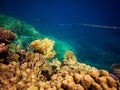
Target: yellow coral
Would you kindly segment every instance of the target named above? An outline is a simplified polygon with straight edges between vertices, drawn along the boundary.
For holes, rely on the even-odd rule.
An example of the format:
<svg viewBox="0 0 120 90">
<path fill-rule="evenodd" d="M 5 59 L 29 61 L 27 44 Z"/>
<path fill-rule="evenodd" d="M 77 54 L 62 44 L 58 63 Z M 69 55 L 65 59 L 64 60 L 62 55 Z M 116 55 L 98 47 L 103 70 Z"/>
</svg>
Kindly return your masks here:
<svg viewBox="0 0 120 90">
<path fill-rule="evenodd" d="M 61 69 L 65 70 L 63 69 L 67 70 L 71 70 L 71 69 L 76 71 L 77 72 L 84 71 L 86 73 L 91 69 L 95 69 L 96 71 L 96 68 L 90 66 L 83 63 L 81 63 L 77 62 L 77 59 L 75 55 L 72 51 L 68 50 L 67 50 L 64 56 L 64 58 L 62 62 L 63 67 L 60 69 L 63 70 Z M 67 69 L 66 67 L 67 65 Z"/>
<path fill-rule="evenodd" d="M 70 59 L 74 61 L 75 63 L 77 61 L 76 57 L 72 51 L 68 50 L 67 50 L 64 57 L 65 59 L 70 60 Z"/>
<path fill-rule="evenodd" d="M 70 62 L 72 64 L 77 62 L 77 59 L 73 52 L 69 50 L 67 50 L 64 56 L 64 60 L 63 60 L 65 65 L 66 62 L 68 65 L 68 61 L 70 65 Z"/>
<path fill-rule="evenodd" d="M 54 55 L 57 53 L 52 49 L 54 48 L 54 44 L 55 42 L 47 38 L 46 38 L 42 40 L 36 40 L 30 43 L 32 44 L 28 45 L 35 50 L 33 51 L 40 53 L 41 54 L 47 59 L 54 57 Z"/>
</svg>

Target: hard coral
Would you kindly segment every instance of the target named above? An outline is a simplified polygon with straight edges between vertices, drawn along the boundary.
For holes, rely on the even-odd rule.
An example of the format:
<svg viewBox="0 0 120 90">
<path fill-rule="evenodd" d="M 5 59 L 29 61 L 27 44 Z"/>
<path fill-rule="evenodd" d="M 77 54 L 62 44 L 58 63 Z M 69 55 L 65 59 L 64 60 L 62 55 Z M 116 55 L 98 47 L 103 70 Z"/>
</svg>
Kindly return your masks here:
<svg viewBox="0 0 120 90">
<path fill-rule="evenodd" d="M 74 62 L 78 61 L 77 60 L 77 59 L 73 52 L 69 50 L 67 50 L 64 56 L 65 59 L 69 61 L 72 60 Z"/>
<path fill-rule="evenodd" d="M 111 68 L 112 68 L 112 70 L 113 74 L 117 76 L 119 79 L 120 81 L 120 64 L 113 64 Z"/>
<path fill-rule="evenodd" d="M 42 40 L 36 40 L 30 43 L 32 44 L 28 45 L 31 46 L 29 47 L 34 49 L 34 52 L 37 52 L 41 54 L 47 59 L 54 57 L 54 55 L 57 53 L 53 50 L 54 46 L 54 41 L 51 40 L 47 38 L 46 38 Z"/>
<path fill-rule="evenodd" d="M 0 28 L 0 43 L 5 43 L 6 44 L 10 43 L 11 40 L 15 39 L 15 37 L 16 37 L 14 33 L 10 31 L 3 28 Z"/>
<path fill-rule="evenodd" d="M 9 63 L 9 59 L 6 59 L 10 56 L 10 52 L 9 52 L 7 44 L 11 42 L 10 41 L 14 39 L 15 38 L 15 34 L 12 32 L 3 28 L 0 28 L 0 62 L 8 64 Z"/>
</svg>

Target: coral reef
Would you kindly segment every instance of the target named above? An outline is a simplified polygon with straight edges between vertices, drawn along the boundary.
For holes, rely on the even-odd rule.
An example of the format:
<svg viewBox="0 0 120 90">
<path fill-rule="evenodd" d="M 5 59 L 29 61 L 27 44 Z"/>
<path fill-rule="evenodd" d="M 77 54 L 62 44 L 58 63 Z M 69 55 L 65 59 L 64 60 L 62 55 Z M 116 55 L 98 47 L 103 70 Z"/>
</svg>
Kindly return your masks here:
<svg viewBox="0 0 120 90">
<path fill-rule="evenodd" d="M 74 57 L 75 58 L 74 54 L 70 51 L 66 52 L 63 62 L 60 63 L 56 58 L 52 63 L 52 65 L 50 65 L 46 59 L 40 54 L 39 53 L 31 52 L 27 50 L 20 50 L 16 53 L 19 57 L 15 59 L 17 59 L 18 60 L 14 60 L 15 58 L 11 58 L 13 59 L 8 65 L 1 63 L 0 64 L 0 89 L 3 90 L 120 90 L 120 82 L 113 79 L 106 70 L 97 70 L 96 68 L 83 64 L 77 62 L 77 60 L 69 59 L 71 58 L 67 59 L 65 58 L 69 56 L 65 56 L 67 55 L 73 55 L 71 56 L 68 57 Z M 58 64 L 59 69 L 55 68 L 51 68 L 54 66 L 58 67 L 57 66 Z M 72 53 L 73 54 L 68 54 L 68 53 Z M 73 64 L 71 63 L 73 60 Z M 66 61 L 66 62 L 64 61 L 65 59 Z M 67 62 L 68 60 L 68 64 Z"/>
<path fill-rule="evenodd" d="M 29 47 L 32 48 L 33 48 L 34 52 L 37 52 L 41 54 L 47 59 L 49 59 L 55 56 L 56 52 L 54 50 L 54 41 L 51 40 L 47 38 L 42 39 L 44 40 L 36 40 L 32 42 L 31 43 Z"/>
<path fill-rule="evenodd" d="M 72 51 L 68 50 L 66 52 L 64 55 L 63 61 L 60 62 L 58 57 L 57 57 L 50 62 L 49 63 L 49 59 L 53 58 L 57 52 L 54 49 L 54 41 L 47 38 L 40 40 L 36 40 L 32 42 L 31 43 L 26 49 L 24 49 L 20 46 L 10 42 L 10 41 L 14 39 L 15 37 L 14 33 L 4 29 L 0 29 L 0 90 L 120 90 L 120 84 L 119 80 L 114 79 L 108 71 L 104 70 L 98 70 L 97 68 L 87 65 L 83 63 L 79 63 L 75 55 Z M 120 70 L 119 65 L 113 65 L 112 68 L 115 73 L 115 75 L 119 75 L 118 71 Z M 10 43 L 9 45 L 7 44 Z M 32 50 L 30 49 L 33 48 Z"/>
<path fill-rule="evenodd" d="M 26 22 L 20 20 L 16 18 L 8 16 L 5 15 L 0 13 L 0 27 L 2 27 L 12 31 L 12 32 L 16 34 L 16 38 L 13 42 L 16 44 L 18 45 L 16 46 L 20 46 L 23 48 L 21 49 L 26 49 L 27 46 L 28 48 L 28 46 L 32 41 L 40 39 L 39 40 L 46 38 L 49 38 L 50 40 L 55 41 L 54 48 L 55 52 L 56 50 L 56 56 L 55 54 L 56 58 L 57 58 L 61 61 L 63 60 L 64 54 L 66 50 L 70 50 L 74 51 L 75 54 L 75 52 L 74 47 L 73 47 L 65 42 L 59 40 L 50 36 L 46 36 L 40 33 L 41 29 L 39 27 L 39 31 L 34 28 L 33 26 Z M 62 48 L 59 48 L 60 47 Z"/>
<path fill-rule="evenodd" d="M 14 90 L 20 89 L 18 90 L 25 89 L 32 88 L 30 87 L 34 85 L 38 86 L 37 85 L 39 81 L 45 81 L 50 77 L 48 77 L 51 73 L 53 71 L 50 71 L 50 67 L 47 63 L 46 61 L 45 63 L 45 59 L 41 54 L 37 53 L 32 53 L 28 51 L 20 50 L 18 51 L 17 51 L 16 55 L 8 57 L 10 58 L 8 59 L 12 59 L 8 65 L 1 63 L 0 64 L 0 71 L 1 69 L 0 76 L 0 83 L 1 81 L 0 86 L 1 90 L 12 90 L 16 89 Z M 35 89 L 31 89 L 29 90 L 33 90 Z M 36 88 L 38 88 L 37 86 Z"/>
</svg>

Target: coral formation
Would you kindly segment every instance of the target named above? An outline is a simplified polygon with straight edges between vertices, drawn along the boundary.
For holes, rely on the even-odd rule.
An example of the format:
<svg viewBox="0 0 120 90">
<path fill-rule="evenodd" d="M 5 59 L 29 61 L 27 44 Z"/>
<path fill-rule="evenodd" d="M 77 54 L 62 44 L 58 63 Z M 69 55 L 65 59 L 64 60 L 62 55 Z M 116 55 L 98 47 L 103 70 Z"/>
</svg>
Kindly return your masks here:
<svg viewBox="0 0 120 90">
<path fill-rule="evenodd" d="M 8 47 L 4 44 L 6 43 L 0 43 L 0 54 L 5 53 L 9 52 L 8 51 Z"/>
<path fill-rule="evenodd" d="M 11 40 L 15 39 L 15 37 L 16 37 L 14 33 L 9 30 L 3 29 L 5 28 L 0 28 L 0 42 L 3 43 L 7 44 L 10 43 Z"/>
<path fill-rule="evenodd" d="M 118 77 L 120 81 L 120 64 L 113 64 L 111 68 L 112 68 L 112 71 L 115 76 L 116 74 L 117 79 Z"/>
<path fill-rule="evenodd" d="M 47 38 L 42 39 L 44 40 L 36 40 L 32 42 L 31 41 L 30 48 L 33 48 L 34 52 L 37 52 L 41 54 L 47 59 L 49 59 L 55 56 L 56 52 L 54 50 L 54 41 L 51 40 Z"/>
<path fill-rule="evenodd" d="M 12 41 L 11 40 L 15 39 L 15 37 L 16 37 L 14 33 L 9 30 L 3 29 L 5 28 L 0 28 L 0 62 L 9 63 L 9 62 L 8 58 L 7 60 L 8 56 L 10 56 L 10 54 L 8 50 L 9 49 L 7 45 L 8 44 Z"/>
<path fill-rule="evenodd" d="M 85 73 L 89 72 L 87 71 L 91 69 L 97 69 L 95 68 L 90 66 L 83 63 L 81 63 L 77 62 L 77 59 L 73 52 L 68 50 L 68 52 L 67 50 L 64 56 L 64 58 L 62 62 L 63 67 L 60 69 L 62 70 L 62 68 L 64 69 L 65 67 L 67 71 L 68 70 L 73 70 L 77 72 L 79 72 L 84 71 Z"/>
</svg>

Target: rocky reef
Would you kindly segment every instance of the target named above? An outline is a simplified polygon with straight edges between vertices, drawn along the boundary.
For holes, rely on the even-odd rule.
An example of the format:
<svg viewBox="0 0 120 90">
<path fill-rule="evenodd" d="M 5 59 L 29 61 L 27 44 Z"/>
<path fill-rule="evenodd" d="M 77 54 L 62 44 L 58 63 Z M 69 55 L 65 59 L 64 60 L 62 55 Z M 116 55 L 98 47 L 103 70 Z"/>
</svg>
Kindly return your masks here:
<svg viewBox="0 0 120 90">
<path fill-rule="evenodd" d="M 68 50 L 66 52 L 62 61 L 60 62 L 57 57 L 52 60 L 52 62 L 49 61 L 49 58 L 52 58 L 55 54 L 54 45 L 54 41 L 47 38 L 42 39 L 44 40 L 39 40 L 31 42 L 29 46 L 25 49 L 19 48 L 15 44 L 13 47 L 13 44 L 9 42 L 9 45 L 3 42 L 4 41 L 14 39 L 15 37 L 11 38 L 6 38 L 0 41 L 0 52 L 1 50 L 0 57 L 0 90 L 120 90 L 120 82 L 112 77 L 111 76 L 109 72 L 105 70 L 98 70 L 97 68 L 81 63 L 78 62 L 76 57 L 72 51 Z M 4 33 L 2 37 L 6 37 L 6 33 Z M 11 33 L 8 35 L 13 35 L 14 37 L 14 33 L 10 32 Z M 2 33 L 5 29 L 0 29 Z M 4 32 L 9 32 L 9 30 L 5 30 L 6 31 Z M 3 52 L 4 53 L 5 57 L 3 56 Z M 5 54 L 4 52 L 8 52 L 6 53 Z"/>
</svg>

